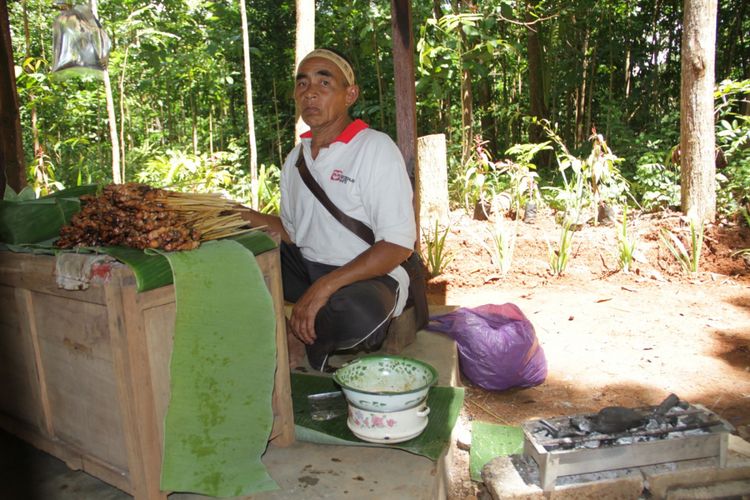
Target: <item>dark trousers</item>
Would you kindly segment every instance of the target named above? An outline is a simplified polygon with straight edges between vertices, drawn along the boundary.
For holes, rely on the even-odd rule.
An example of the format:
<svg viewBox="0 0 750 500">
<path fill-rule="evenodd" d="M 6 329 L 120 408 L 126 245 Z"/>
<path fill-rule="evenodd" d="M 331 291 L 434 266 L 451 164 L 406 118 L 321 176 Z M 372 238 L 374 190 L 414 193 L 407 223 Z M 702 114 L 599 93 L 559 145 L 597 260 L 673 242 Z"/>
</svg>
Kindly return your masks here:
<svg viewBox="0 0 750 500">
<path fill-rule="evenodd" d="M 394 311 L 398 287 L 397 281 L 388 275 L 378 277 L 353 283 L 336 291 L 316 316 L 315 325 L 316 341 L 311 345 L 306 345 L 307 356 L 312 367 L 321 371 L 325 369 L 329 355 L 336 351 L 360 348 L 369 351 L 379 348 L 384 339 Z M 298 247 L 282 242 L 280 250 L 281 256 L 283 289 L 285 300 L 295 303 L 315 281 L 338 267 L 312 262 L 304 259 Z"/>
</svg>

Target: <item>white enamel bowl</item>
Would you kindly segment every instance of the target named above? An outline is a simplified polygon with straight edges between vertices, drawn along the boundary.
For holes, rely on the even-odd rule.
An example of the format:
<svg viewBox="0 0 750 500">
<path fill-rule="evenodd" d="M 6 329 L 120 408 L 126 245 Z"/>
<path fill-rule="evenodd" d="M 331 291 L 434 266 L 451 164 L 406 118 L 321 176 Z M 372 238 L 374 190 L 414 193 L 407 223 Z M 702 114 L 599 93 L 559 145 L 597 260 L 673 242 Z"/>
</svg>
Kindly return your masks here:
<svg viewBox="0 0 750 500">
<path fill-rule="evenodd" d="M 356 359 L 339 368 L 333 375 L 334 381 L 340 385 L 350 405 L 360 409 L 378 412 L 396 412 L 416 407 L 426 399 L 429 389 L 437 380 L 437 371 L 427 363 L 406 357 L 382 355 L 373 355 Z"/>
<path fill-rule="evenodd" d="M 415 407 L 404 410 L 392 412 L 376 412 L 365 410 L 349 405 L 347 425 L 354 435 L 363 440 L 376 443 L 399 443 L 413 438 L 422 433 L 428 423 L 428 416 L 430 409 L 424 403 Z"/>
</svg>

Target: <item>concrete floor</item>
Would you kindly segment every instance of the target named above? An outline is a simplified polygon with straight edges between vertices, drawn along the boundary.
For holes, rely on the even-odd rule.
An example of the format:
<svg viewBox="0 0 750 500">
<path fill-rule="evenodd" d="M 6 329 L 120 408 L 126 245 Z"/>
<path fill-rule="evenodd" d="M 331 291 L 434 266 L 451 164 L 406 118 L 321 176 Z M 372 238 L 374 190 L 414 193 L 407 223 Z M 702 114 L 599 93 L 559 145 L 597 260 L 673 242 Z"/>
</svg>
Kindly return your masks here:
<svg viewBox="0 0 750 500">
<path fill-rule="evenodd" d="M 423 499 L 428 500 L 445 498 L 448 487 L 447 471 L 452 449 L 448 449 L 442 458 L 436 462 L 401 450 L 382 448 L 319 445 L 298 441 L 288 448 L 269 447 L 263 459 L 270 474 L 280 486 L 280 490 L 256 495 L 251 498 L 264 500 L 336 498 L 371 499 Z M 62 462 L 0 430 L 0 500 L 127 500 L 131 496 L 83 472 L 71 470 Z M 438 370 L 440 385 L 458 385 L 457 355 L 454 342 L 442 334 L 420 331 L 414 343 L 406 348 L 401 354 L 428 362 Z M 207 497 L 187 494 L 174 493 L 168 497 L 172 500 L 196 500 Z"/>
</svg>

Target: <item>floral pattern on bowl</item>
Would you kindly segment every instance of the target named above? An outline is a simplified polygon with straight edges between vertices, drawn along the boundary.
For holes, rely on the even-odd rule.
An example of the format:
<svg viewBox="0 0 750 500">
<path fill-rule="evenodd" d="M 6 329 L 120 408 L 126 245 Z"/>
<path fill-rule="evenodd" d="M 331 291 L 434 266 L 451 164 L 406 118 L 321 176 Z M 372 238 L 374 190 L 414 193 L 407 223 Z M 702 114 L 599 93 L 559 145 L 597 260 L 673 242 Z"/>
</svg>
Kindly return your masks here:
<svg viewBox="0 0 750 500">
<path fill-rule="evenodd" d="M 385 413 L 363 410 L 349 405 L 347 425 L 355 436 L 365 441 L 380 443 L 396 443 L 417 437 L 427 426 L 430 409 L 426 404 L 404 410 Z"/>
<path fill-rule="evenodd" d="M 392 428 L 397 424 L 397 420 L 385 414 L 380 413 L 364 412 L 361 410 L 350 407 L 349 410 L 352 421 L 357 427 L 370 429 L 379 428 Z"/>
</svg>

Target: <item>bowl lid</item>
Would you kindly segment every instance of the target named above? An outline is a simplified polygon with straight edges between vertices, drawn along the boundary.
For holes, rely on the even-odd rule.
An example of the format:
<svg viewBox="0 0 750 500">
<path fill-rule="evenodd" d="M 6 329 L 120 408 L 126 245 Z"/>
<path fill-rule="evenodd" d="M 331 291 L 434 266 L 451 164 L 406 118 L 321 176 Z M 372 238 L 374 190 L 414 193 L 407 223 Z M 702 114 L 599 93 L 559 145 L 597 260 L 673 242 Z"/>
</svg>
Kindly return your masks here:
<svg viewBox="0 0 750 500">
<path fill-rule="evenodd" d="M 334 381 L 344 388 L 366 394 L 406 394 L 420 391 L 436 383 L 437 379 L 437 372 L 434 367 L 427 363 L 416 359 L 393 355 L 376 355 L 367 355 L 353 360 L 345 364 L 334 372 L 333 377 Z M 352 385 L 358 380 L 362 380 L 372 370 L 383 372 L 390 370 L 403 373 L 418 371 L 424 374 L 424 382 L 415 387 L 402 391 L 380 390 L 370 390 Z"/>
</svg>

